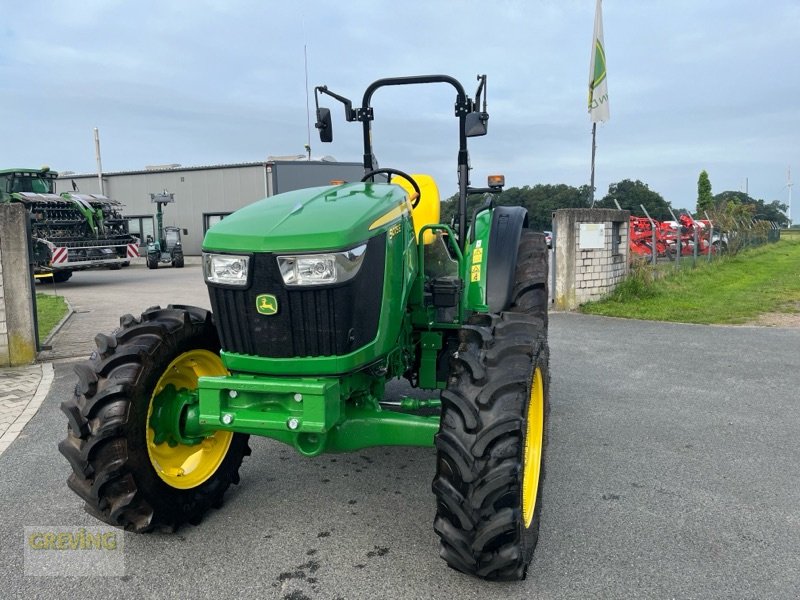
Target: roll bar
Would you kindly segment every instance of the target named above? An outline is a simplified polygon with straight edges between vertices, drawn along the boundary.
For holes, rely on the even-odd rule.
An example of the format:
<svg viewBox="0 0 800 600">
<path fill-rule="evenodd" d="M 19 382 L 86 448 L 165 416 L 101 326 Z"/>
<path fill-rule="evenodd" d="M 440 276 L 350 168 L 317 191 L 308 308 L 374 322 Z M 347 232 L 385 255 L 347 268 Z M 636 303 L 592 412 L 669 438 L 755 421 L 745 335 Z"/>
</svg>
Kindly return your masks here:
<svg viewBox="0 0 800 600">
<path fill-rule="evenodd" d="M 364 92 L 361 107 L 353 109 L 351 100 L 328 90 L 327 86 L 316 86 L 315 91 L 315 100 L 317 112 L 316 128 L 320 130 L 320 137 L 323 142 L 332 142 L 332 128 L 329 109 L 319 107 L 319 94 L 325 94 L 341 102 L 345 109 L 345 117 L 348 122 L 362 121 L 364 150 L 363 157 L 365 173 L 373 170 L 376 162 L 372 147 L 371 122 L 374 118 L 374 111 L 370 104 L 374 93 L 382 87 L 436 83 L 450 84 L 456 91 L 454 111 L 459 123 L 459 148 L 457 157 L 459 190 L 456 217 L 459 246 L 463 250 L 466 243 L 466 204 L 469 187 L 469 158 L 467 144 L 467 138 L 486 134 L 489 115 L 486 111 L 486 75 L 477 75 L 479 83 L 474 101 L 468 97 L 461 83 L 452 76 L 440 75 L 409 76 L 379 79 L 370 84 Z M 480 110 L 481 93 L 483 96 L 483 110 Z"/>
</svg>

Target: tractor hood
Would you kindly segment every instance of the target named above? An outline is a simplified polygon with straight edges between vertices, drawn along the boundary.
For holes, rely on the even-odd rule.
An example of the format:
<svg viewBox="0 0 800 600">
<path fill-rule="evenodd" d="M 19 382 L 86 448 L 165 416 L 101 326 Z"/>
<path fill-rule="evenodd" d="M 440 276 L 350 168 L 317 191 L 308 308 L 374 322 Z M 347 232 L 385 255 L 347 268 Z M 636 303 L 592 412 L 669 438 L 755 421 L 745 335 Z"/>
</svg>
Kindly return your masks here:
<svg viewBox="0 0 800 600">
<path fill-rule="evenodd" d="M 265 198 L 235 212 L 209 229 L 203 241 L 203 251 L 242 252 L 302 251 L 335 250 L 351 247 L 385 230 L 403 214 L 408 212 L 407 194 L 401 187 L 392 184 L 350 183 L 342 185 L 302 189 Z"/>
</svg>

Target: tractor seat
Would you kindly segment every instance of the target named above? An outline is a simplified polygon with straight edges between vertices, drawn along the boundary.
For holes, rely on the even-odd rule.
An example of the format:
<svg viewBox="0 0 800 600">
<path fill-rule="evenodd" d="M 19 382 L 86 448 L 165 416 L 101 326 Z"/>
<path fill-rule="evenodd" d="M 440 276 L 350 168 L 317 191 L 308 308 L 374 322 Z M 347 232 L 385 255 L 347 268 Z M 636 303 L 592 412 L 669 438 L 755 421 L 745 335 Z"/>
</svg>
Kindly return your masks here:
<svg viewBox="0 0 800 600">
<path fill-rule="evenodd" d="M 417 183 L 420 189 L 420 201 L 412 213 L 412 219 L 416 235 L 418 240 L 421 229 L 426 225 L 439 223 L 440 217 L 440 199 L 437 185 L 431 175 L 421 174 L 409 174 Z M 410 183 L 401 177 L 394 177 L 392 183 L 404 189 L 410 196 L 414 191 Z M 434 241 L 436 234 L 432 231 L 426 231 L 423 237 L 423 243 L 427 245 Z"/>
</svg>

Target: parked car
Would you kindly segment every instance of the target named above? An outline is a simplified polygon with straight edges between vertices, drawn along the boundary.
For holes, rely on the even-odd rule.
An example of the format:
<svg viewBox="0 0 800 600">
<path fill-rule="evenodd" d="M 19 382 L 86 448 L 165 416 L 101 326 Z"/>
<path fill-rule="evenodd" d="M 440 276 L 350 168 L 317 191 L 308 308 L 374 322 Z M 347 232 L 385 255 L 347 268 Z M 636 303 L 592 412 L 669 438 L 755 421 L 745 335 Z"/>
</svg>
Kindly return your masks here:
<svg viewBox="0 0 800 600">
<path fill-rule="evenodd" d="M 552 231 L 544 231 L 546 241 L 547 245 L 548 248 L 552 248 Z"/>
</svg>

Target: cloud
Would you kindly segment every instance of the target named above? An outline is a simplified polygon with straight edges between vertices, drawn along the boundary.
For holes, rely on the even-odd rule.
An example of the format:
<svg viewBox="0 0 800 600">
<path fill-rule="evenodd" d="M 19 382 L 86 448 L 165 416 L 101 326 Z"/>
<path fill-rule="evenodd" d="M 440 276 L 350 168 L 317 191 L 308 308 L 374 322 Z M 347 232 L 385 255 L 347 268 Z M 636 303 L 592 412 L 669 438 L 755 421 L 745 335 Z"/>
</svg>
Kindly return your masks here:
<svg viewBox="0 0 800 600">
<path fill-rule="evenodd" d="M 359 103 L 365 86 L 380 77 L 443 72 L 458 77 L 472 94 L 477 73 L 488 73 L 489 136 L 471 141 L 474 182 L 491 172 L 505 172 L 510 186 L 543 182 L 585 184 L 589 179 L 590 129 L 585 103 L 594 2 L 576 0 L 424 2 L 353 1 L 334 5 L 319 1 L 280 3 L 249 0 L 182 2 L 88 0 L 79 4 L 33 0 L 0 27 L 0 76 L 6 84 L 0 112 L 7 141 L 0 153 L 0 164 L 11 165 L 49 163 L 55 168 L 90 172 L 94 167 L 91 127 L 100 127 L 106 169 L 123 170 L 160 162 L 195 164 L 259 160 L 268 155 L 302 153 L 307 134 L 304 58 L 307 50 L 310 86 L 323 83 Z M 620 178 L 641 179 L 679 206 L 693 206 L 699 169 L 709 168 L 716 191 L 751 180 L 751 193 L 768 195 L 783 184 L 787 164 L 800 173 L 800 117 L 795 106 L 800 84 L 787 67 L 800 53 L 800 5 L 791 0 L 754 4 L 743 0 L 696 2 L 688 0 L 607 0 L 603 7 L 612 119 L 598 131 L 598 195 Z M 454 92 L 443 86 L 405 90 L 382 90 L 375 95 L 375 145 L 382 165 L 430 172 L 447 186 L 455 186 Z M 333 154 L 342 160 L 360 160 L 360 127 L 343 121 L 341 109 L 327 102 L 334 110 L 336 142 L 328 148 L 313 140 L 314 154 Z"/>
</svg>

